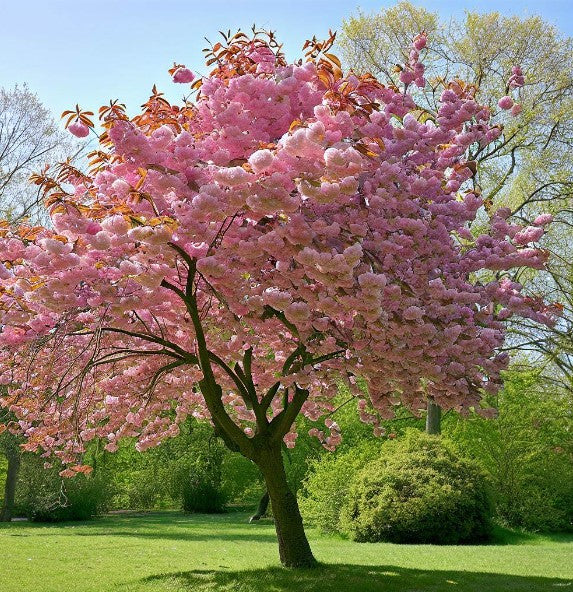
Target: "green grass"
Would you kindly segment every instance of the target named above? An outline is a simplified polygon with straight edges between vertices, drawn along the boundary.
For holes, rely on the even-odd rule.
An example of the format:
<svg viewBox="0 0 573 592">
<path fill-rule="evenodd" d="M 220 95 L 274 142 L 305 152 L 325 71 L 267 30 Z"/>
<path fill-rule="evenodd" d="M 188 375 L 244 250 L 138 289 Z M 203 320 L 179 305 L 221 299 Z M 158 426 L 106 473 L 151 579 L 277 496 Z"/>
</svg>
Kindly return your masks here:
<svg viewBox="0 0 573 592">
<path fill-rule="evenodd" d="M 274 529 L 271 523 L 246 524 L 247 513 L 236 513 L 214 516 L 186 516 L 172 511 L 138 516 L 119 515 L 82 523 L 59 525 L 39 525 L 19 522 L 0 526 L 0 592 L 173 592 L 233 591 L 360 592 L 439 592 L 443 591 L 478 592 L 525 592 L 573 590 L 573 535 L 538 536 L 499 531 L 496 545 L 444 547 L 418 545 L 360 544 L 309 532 L 312 547 L 322 566 L 316 570 L 294 571 L 279 567 Z"/>
</svg>

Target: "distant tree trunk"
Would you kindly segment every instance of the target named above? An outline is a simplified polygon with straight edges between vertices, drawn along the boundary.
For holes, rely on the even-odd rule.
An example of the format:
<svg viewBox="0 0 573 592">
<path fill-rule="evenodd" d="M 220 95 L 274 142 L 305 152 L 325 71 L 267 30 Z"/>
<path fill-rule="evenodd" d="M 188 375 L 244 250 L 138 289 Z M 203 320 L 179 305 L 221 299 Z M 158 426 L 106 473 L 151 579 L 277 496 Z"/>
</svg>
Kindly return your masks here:
<svg viewBox="0 0 573 592">
<path fill-rule="evenodd" d="M 7 453 L 8 467 L 4 493 L 4 504 L 0 516 L 0 521 L 5 522 L 10 522 L 12 518 L 15 496 L 17 478 L 20 466 L 20 450 L 13 450 Z"/>
<path fill-rule="evenodd" d="M 255 514 L 251 516 L 249 522 L 257 521 L 264 517 L 267 511 L 270 499 L 267 491 L 266 490 L 260 499 L 256 510 Z"/>
<path fill-rule="evenodd" d="M 264 476 L 273 512 L 279 547 L 279 553 L 282 564 L 287 567 L 312 567 L 317 563 L 313 555 L 304 530 L 302 519 L 295 496 L 289 487 L 284 466 L 280 445 L 277 445 L 258 450 L 254 459 Z"/>
<path fill-rule="evenodd" d="M 426 433 L 434 435 L 439 435 L 441 432 L 441 407 L 432 400 L 428 399 L 427 409 L 426 426 Z"/>
</svg>

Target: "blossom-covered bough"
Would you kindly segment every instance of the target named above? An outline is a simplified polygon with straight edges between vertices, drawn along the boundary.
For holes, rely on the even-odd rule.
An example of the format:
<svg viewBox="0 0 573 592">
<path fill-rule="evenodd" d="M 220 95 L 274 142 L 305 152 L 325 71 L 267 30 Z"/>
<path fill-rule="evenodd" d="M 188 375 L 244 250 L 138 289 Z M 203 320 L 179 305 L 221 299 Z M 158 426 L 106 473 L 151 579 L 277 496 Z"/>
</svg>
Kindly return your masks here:
<svg viewBox="0 0 573 592">
<path fill-rule="evenodd" d="M 522 295 L 519 285 L 504 278 L 504 271 L 519 266 L 542 268 L 547 254 L 529 245 L 541 237 L 546 217 L 525 228 L 507 222 L 507 211 L 488 212 L 473 180 L 475 165 L 464 158 L 468 145 L 497 142 L 503 130 L 490 122 L 492 114 L 473 99 L 475 89 L 458 80 L 444 84 L 438 113 L 419 110 L 407 89 L 425 83 L 419 56 L 425 45 L 424 34 L 417 37 L 402 76 L 403 88 L 385 87 L 370 76 L 342 75 L 337 58 L 328 52 L 333 40 L 307 42 L 306 63 L 287 64 L 272 35 L 255 32 L 251 39 L 241 33 L 212 48 L 213 73 L 193 84 L 196 100 L 171 106 L 156 89 L 140 115 L 130 119 L 117 101 L 102 109 L 101 149 L 92 154 L 92 172 L 84 173 L 64 162 L 51 177 L 48 170 L 33 179 L 43 188 L 52 227 L 0 227 L 0 382 L 9 388 L 0 403 L 18 418 L 9 427 L 25 434 L 27 449 L 57 455 L 66 466 L 65 476 L 90 470 L 80 462 L 86 442 L 103 437 L 112 452 L 121 437 L 136 437 L 140 451 L 178 434 L 178 425 L 189 415 L 209 421 L 227 445 L 255 462 L 264 474 L 273 509 L 282 563 L 288 566 L 314 565 L 296 502 L 286 480 L 280 446 L 294 446 L 298 414 L 325 424 L 312 430 L 327 448 L 334 448 L 342 436 L 330 415 L 340 379 L 348 382 L 362 419 L 378 426 L 401 403 L 417 414 L 430 397 L 444 409 L 480 409 L 481 393 L 497 391 L 508 358 L 495 352 L 504 341 L 504 320 L 517 313 L 547 324 L 553 312 L 541 302 Z M 89 112 L 67 112 L 69 129 L 81 137 L 92 124 Z M 194 74 L 177 63 L 171 71 L 176 82 L 191 83 Z M 482 233 L 475 237 L 467 226 L 480 216 Z"/>
</svg>

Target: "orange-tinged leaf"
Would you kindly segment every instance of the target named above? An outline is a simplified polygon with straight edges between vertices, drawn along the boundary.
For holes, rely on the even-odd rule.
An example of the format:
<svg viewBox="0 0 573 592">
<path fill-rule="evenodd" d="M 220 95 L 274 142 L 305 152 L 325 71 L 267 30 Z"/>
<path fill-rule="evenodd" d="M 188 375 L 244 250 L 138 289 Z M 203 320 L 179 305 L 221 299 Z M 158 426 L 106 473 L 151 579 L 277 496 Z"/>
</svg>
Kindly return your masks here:
<svg viewBox="0 0 573 592">
<path fill-rule="evenodd" d="M 329 53 L 325 53 L 324 55 L 337 66 L 339 67 L 337 68 L 341 68 L 341 62 L 337 56 L 333 54 Z"/>
</svg>

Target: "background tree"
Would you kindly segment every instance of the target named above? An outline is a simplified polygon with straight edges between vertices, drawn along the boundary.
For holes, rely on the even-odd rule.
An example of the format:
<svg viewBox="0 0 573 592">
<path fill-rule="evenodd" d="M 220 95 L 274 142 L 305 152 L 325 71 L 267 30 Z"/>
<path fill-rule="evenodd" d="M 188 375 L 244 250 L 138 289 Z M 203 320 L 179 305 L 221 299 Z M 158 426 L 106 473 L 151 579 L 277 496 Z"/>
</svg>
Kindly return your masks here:
<svg viewBox="0 0 573 592">
<path fill-rule="evenodd" d="M 524 284 L 529 294 L 541 293 L 564 306 L 561 320 L 552 327 L 541 327 L 524 319 L 514 319 L 509 349 L 529 350 L 529 363 L 535 359 L 547 369 L 546 377 L 570 389 L 572 384 L 573 318 L 572 293 L 573 263 L 570 256 L 573 218 L 573 42 L 539 17 L 505 17 L 497 13 L 480 14 L 467 12 L 464 20 L 442 21 L 437 14 L 406 2 L 400 2 L 373 15 L 359 12 L 345 21 L 339 41 L 345 62 L 357 72 L 371 72 L 389 84 L 398 84 L 403 61 L 409 56 L 411 38 L 423 29 L 429 36 L 428 54 L 425 61 L 428 84 L 416 90 L 415 99 L 421 107 L 420 117 L 429 117 L 436 113 L 436 102 L 441 92 L 444 78 L 457 77 L 476 88 L 476 98 L 492 110 L 494 122 L 504 126 L 500 141 L 488 146 L 468 145 L 467 158 L 480 164 L 474 179 L 489 209 L 510 208 L 514 219 L 522 221 L 532 220 L 541 213 L 551 213 L 556 217 L 551 232 L 544 237 L 541 244 L 553 254 L 545 271 L 516 270 L 511 272 L 512 278 Z M 431 433 L 440 430 L 440 409 L 430 400 L 428 404 L 427 430 Z M 518 77 L 524 77 L 517 95 L 499 102 L 501 95 L 510 95 Z M 520 117 L 510 117 L 509 112 L 520 112 Z"/>
<path fill-rule="evenodd" d="M 429 395 L 443 408 L 480 409 L 483 391 L 497 392 L 509 356 L 497 353 L 504 340 L 504 320 L 516 314 L 549 324 L 554 310 L 520 292 L 520 286 L 504 278 L 479 281 L 479 274 L 521 267 L 542 268 L 547 254 L 531 245 L 542 236 L 544 219 L 524 228 L 487 211 L 472 185 L 474 165 L 465 158 L 467 145 L 488 145 L 500 137 L 500 129 L 490 126 L 490 112 L 476 101 L 472 87 L 445 82 L 436 125 L 419 121 L 409 87 L 424 84 L 420 54 L 427 39 L 416 35 L 402 88 L 388 88 L 369 76 L 345 78 L 330 50 L 333 40 L 307 42 L 306 64 L 287 64 L 272 34 L 255 31 L 252 40 L 240 33 L 211 48 L 209 63 L 217 65 L 209 77 L 195 83 L 196 101 L 173 107 L 155 89 L 142 114 L 129 120 L 122 106 L 114 102 L 99 111 L 105 128 L 91 174 L 85 174 L 65 162 L 54 177 L 37 175 L 34 181 L 43 188 L 53 228 L 3 227 L 0 238 L 0 382 L 14 385 L 0 402 L 16 415 L 28 449 L 53 452 L 68 466 L 63 477 L 90 471 L 79 459 L 87 442 L 101 436 L 113 452 L 122 437 L 137 437 L 140 451 L 176 435 L 188 414 L 210 421 L 226 445 L 252 460 L 263 473 L 271 502 L 283 565 L 298 567 L 314 565 L 296 499 L 287 481 L 281 447 L 294 445 L 299 414 L 325 423 L 311 432 L 330 450 L 341 440 L 339 427 L 330 417 L 337 395 L 337 380 L 344 379 L 356 398 L 361 418 L 379 428 L 380 417 L 391 417 L 398 402 L 417 413 Z M 68 112 L 70 131 L 84 137 L 91 122 L 88 113 Z M 175 81 L 190 82 L 193 74 L 179 64 L 172 69 Z M 483 232 L 474 238 L 467 228 L 479 215 Z"/>
<path fill-rule="evenodd" d="M 548 383 L 541 370 L 525 371 L 510 370 L 506 374 L 503 390 L 495 396 L 494 402 L 500 413 L 494 421 L 484 421 L 475 414 L 463 419 L 451 414 L 444 420 L 444 431 L 466 455 L 473 457 L 490 475 L 495 493 L 498 519 L 503 524 L 532 531 L 546 531 L 571 530 L 573 525 L 573 393 L 569 390 L 556 387 L 554 383 Z"/>
<path fill-rule="evenodd" d="M 31 174 L 47 164 L 57 162 L 72 153 L 72 144 L 67 134 L 58 128 L 51 114 L 42 104 L 36 95 L 25 85 L 8 89 L 0 88 L 0 217 L 15 220 L 26 218 L 37 220 L 43 213 L 37 188 L 28 182 Z"/>
<path fill-rule="evenodd" d="M 48 218 L 41 204 L 40 194 L 37 188 L 28 181 L 32 172 L 51 163 L 53 164 L 72 153 L 73 145 L 67 134 L 58 128 L 54 119 L 38 98 L 26 85 L 16 86 L 11 89 L 0 88 L 0 219 L 7 219 L 13 222 L 29 219 L 33 222 L 47 222 Z M 18 473 L 21 461 L 18 446 L 14 437 L 5 434 L 0 451 L 7 457 L 8 465 L 2 520 L 11 520 Z"/>
<path fill-rule="evenodd" d="M 15 502 L 16 487 L 21 460 L 21 456 L 20 449 L 21 439 L 15 435 L 8 432 L 0 434 L 0 451 L 7 461 L 6 477 L 5 481 L 3 503 L 0 512 L 0 521 L 10 522 L 12 520 Z"/>
</svg>

